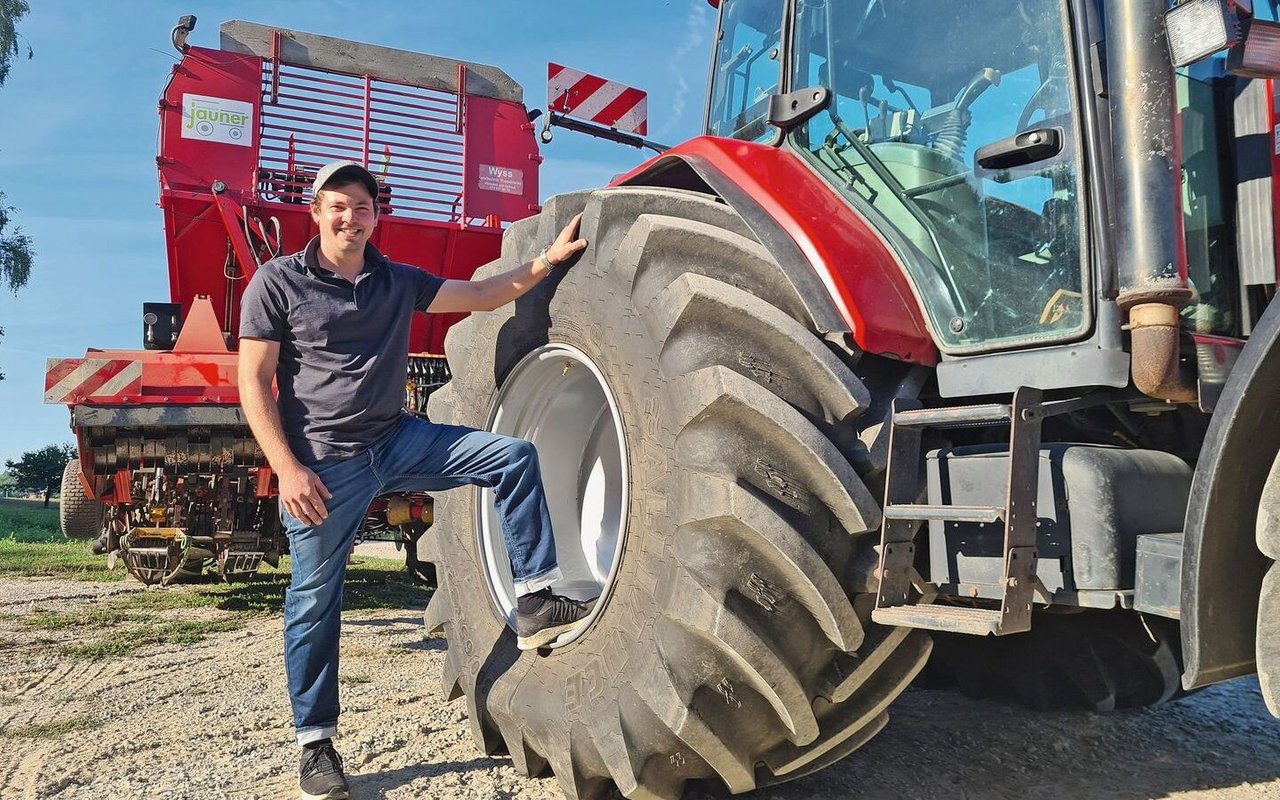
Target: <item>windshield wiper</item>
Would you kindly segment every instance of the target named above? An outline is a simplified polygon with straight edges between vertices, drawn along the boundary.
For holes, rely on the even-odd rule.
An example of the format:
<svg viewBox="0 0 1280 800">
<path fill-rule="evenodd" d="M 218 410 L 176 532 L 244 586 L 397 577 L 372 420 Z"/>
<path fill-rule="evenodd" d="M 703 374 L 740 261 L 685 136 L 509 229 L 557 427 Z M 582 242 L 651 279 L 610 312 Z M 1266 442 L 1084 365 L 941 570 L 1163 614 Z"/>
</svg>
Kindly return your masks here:
<svg viewBox="0 0 1280 800">
<path fill-rule="evenodd" d="M 906 189 L 871 150 L 869 146 L 853 131 L 846 124 L 835 112 L 827 109 L 834 126 L 832 133 L 828 137 L 828 142 L 838 132 L 858 153 L 893 194 L 903 202 L 922 224 L 929 226 L 929 222 L 911 199 Z M 851 169 L 855 169 L 853 164 L 844 159 L 841 154 L 841 160 L 848 164 Z M 832 147 L 833 154 L 839 152 Z"/>
<path fill-rule="evenodd" d="M 939 270 L 952 294 L 953 301 L 961 312 L 967 311 L 966 304 L 953 275 L 950 263 L 938 240 L 935 226 L 908 191 L 871 150 L 869 146 L 829 107 L 827 112 L 835 126 L 823 143 L 823 148 L 844 165 L 844 172 L 851 186 L 857 182 L 865 187 L 869 193 L 868 201 L 873 205 L 878 194 L 853 162 L 844 155 L 843 148 L 837 148 L 834 138 L 838 134 L 849 143 L 928 235 L 939 260 Z"/>
<path fill-rule="evenodd" d="M 833 130 L 825 139 L 822 146 L 823 150 L 830 154 L 833 159 L 839 162 L 839 172 L 846 178 L 846 188 L 853 190 L 855 186 L 861 186 L 865 193 L 864 197 L 867 201 L 874 204 L 879 194 L 878 190 L 870 183 L 857 167 L 857 165 L 844 155 L 847 148 L 838 146 L 836 140 L 838 132 Z"/>
</svg>

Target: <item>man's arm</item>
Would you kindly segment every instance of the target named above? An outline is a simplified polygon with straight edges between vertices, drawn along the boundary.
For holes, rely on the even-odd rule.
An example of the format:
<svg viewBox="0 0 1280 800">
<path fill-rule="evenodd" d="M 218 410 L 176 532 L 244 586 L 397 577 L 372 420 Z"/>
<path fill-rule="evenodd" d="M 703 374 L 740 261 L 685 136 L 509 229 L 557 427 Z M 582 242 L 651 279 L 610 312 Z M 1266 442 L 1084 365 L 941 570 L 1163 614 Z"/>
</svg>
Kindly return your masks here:
<svg viewBox="0 0 1280 800">
<path fill-rule="evenodd" d="M 278 361 L 280 344 L 270 340 L 242 337 L 239 343 L 238 368 L 238 382 L 241 404 L 253 433 L 278 478 L 279 500 L 293 517 L 309 525 L 318 525 L 327 517 L 324 501 L 332 496 L 316 475 L 298 461 L 289 448 L 283 430 L 278 405 L 271 388 Z"/>
<path fill-rule="evenodd" d="M 491 311 L 519 298 L 543 280 L 551 270 L 587 247 L 587 241 L 576 237 L 581 218 L 581 213 L 573 218 L 547 249 L 548 265 L 538 258 L 504 273 L 481 280 L 445 280 L 427 310 L 429 313 Z"/>
</svg>

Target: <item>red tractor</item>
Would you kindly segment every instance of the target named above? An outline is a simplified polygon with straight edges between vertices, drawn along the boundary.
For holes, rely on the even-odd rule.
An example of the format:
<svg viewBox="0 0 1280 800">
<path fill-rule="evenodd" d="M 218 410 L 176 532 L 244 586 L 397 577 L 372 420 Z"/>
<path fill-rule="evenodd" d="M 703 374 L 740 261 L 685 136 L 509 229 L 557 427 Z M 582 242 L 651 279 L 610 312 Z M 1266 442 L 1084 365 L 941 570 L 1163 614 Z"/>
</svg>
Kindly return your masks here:
<svg viewBox="0 0 1280 800">
<path fill-rule="evenodd" d="M 97 539 L 94 549 L 122 559 L 130 574 L 146 583 L 164 583 L 211 568 L 228 580 L 253 574 L 263 561 L 274 564 L 287 547 L 279 521 L 271 471 L 253 438 L 238 404 L 235 349 L 240 295 L 257 266 L 269 258 L 301 249 L 316 230 L 309 213 L 309 188 L 319 166 L 338 159 L 359 160 L 379 177 L 381 222 L 372 242 L 390 258 L 419 263 L 446 277 L 464 278 L 500 253 L 503 224 L 537 212 L 539 155 L 520 86 L 497 68 L 234 21 L 223 24 L 219 50 L 187 45 L 195 17 L 183 17 L 172 33 L 181 56 L 160 99 L 159 173 L 171 292 L 169 302 L 143 304 L 143 351 L 90 350 L 83 358 L 50 359 L 44 401 L 69 405 L 79 456 L 67 466 L 62 485 L 62 529 L 71 538 Z M 414 321 L 406 406 L 421 412 L 430 393 L 450 377 L 442 352 L 445 331 L 459 315 L 441 315 Z M 430 566 L 416 564 L 414 542 L 432 521 L 429 496 L 380 497 L 370 508 L 361 535 L 389 535 L 406 544 L 410 570 L 429 579 Z"/>
<path fill-rule="evenodd" d="M 1274 8 L 1227 0 L 1059 0 L 721 0 L 704 131 L 599 189 L 550 198 L 540 215 L 510 226 L 496 271 L 530 258 L 577 212 L 590 248 L 511 308 L 462 320 L 445 339 L 453 380 L 429 399 L 430 417 L 532 439 L 546 478 L 566 594 L 601 595 L 588 626 L 537 654 L 516 651 L 511 581 L 487 491 L 467 488 L 442 495 L 421 553 L 439 572 L 426 623 L 449 637 L 443 692 L 466 699 L 474 740 L 487 753 L 504 750 L 531 776 L 551 769 L 568 797 L 674 798 L 707 780 L 739 793 L 811 773 L 857 749 L 886 724 L 888 706 L 922 670 L 976 694 L 1010 694 L 1033 706 L 1142 707 L 1255 670 L 1273 710 L 1280 693 L 1280 466 L 1280 305 L 1271 304 L 1277 284 L 1276 202 L 1280 180 Z"/>
<path fill-rule="evenodd" d="M 531 258 L 577 212 L 589 250 L 514 305 L 453 324 L 444 342 L 451 379 L 426 404 L 430 418 L 525 437 L 538 446 L 567 594 L 601 595 L 588 625 L 535 654 L 516 650 L 512 580 L 486 490 L 444 492 L 416 552 L 438 570 L 426 626 L 448 636 L 443 693 L 466 698 L 472 734 L 484 753 L 504 751 L 530 776 L 553 771 L 568 797 L 674 798 L 707 781 L 738 793 L 808 774 L 851 753 L 885 726 L 889 705 L 923 669 L 976 694 L 1012 694 L 1031 706 L 1141 707 L 1256 670 L 1273 710 L 1280 692 L 1280 465 L 1280 306 L 1276 306 L 1278 158 L 1274 7 L 1224 0 L 998 0 L 721 0 L 704 135 L 672 148 L 601 189 L 551 198 L 536 217 L 533 129 L 517 91 L 495 71 L 372 48 L 343 58 L 321 38 L 229 23 L 221 52 L 187 47 L 162 104 L 161 172 L 175 307 L 147 319 L 147 337 L 164 351 L 90 354 L 70 367 L 94 376 L 95 387 L 51 398 L 72 405 L 81 456 L 71 475 L 106 512 L 105 546 L 163 574 L 214 556 L 227 572 L 281 550 L 269 477 L 235 404 L 230 351 L 239 288 L 259 260 L 307 240 L 304 188 L 315 164 L 352 155 L 385 174 L 380 249 L 438 253 L 448 275 L 503 270 Z M 414 499 L 387 500 L 379 524 L 410 524 Z M 412 183 L 409 163 L 456 174 Z M 513 169 L 524 184 L 486 178 L 482 165 Z M 462 159 L 437 152 L 462 125 Z M 409 219 L 424 195 L 440 221 Z M 430 332 L 414 348 L 440 353 Z M 415 405 L 433 380 L 409 386 Z"/>
</svg>

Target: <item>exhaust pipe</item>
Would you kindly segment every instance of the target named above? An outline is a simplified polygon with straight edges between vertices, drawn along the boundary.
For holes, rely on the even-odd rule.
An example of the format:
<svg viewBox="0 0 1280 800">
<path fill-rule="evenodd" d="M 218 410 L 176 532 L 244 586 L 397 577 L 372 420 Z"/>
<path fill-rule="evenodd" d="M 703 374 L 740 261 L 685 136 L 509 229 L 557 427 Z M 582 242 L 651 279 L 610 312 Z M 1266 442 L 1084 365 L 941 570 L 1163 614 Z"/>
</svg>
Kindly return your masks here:
<svg viewBox="0 0 1280 800">
<path fill-rule="evenodd" d="M 1193 381 L 1186 378 L 1180 367 L 1180 332 L 1178 307 L 1167 303 L 1143 303 L 1129 308 L 1129 327 L 1131 334 L 1131 371 L 1135 386 L 1146 395 L 1175 403 L 1190 403 L 1198 401 L 1198 391 Z"/>
<path fill-rule="evenodd" d="M 1195 385 L 1180 369 L 1178 312 L 1193 298 L 1183 259 L 1180 156 L 1175 124 L 1176 115 L 1174 74 L 1166 43 L 1164 24 L 1165 3 L 1148 0 L 1106 0 L 1108 83 L 1115 191 L 1115 259 L 1118 282 L 1117 304 L 1130 315 L 1132 377 L 1136 387 L 1146 395 L 1171 402 L 1194 402 L 1199 396 Z"/>
</svg>

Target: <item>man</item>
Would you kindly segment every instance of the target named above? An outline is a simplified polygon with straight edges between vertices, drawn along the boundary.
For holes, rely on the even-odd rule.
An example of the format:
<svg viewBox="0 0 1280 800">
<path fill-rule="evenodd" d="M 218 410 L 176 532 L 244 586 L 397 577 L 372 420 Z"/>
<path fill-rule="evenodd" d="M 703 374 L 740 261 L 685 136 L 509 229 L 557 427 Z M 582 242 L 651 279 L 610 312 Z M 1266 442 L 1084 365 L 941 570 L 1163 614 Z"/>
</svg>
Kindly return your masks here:
<svg viewBox="0 0 1280 800">
<path fill-rule="evenodd" d="M 577 237 L 577 217 L 532 262 L 481 281 L 444 280 L 414 267 L 389 262 L 368 242 L 376 226 L 378 185 L 371 173 L 352 161 L 323 166 L 315 180 L 311 213 L 320 233 L 301 252 L 262 264 L 245 290 L 241 310 L 239 372 L 241 402 L 254 435 L 278 478 L 280 513 L 290 540 L 292 574 L 284 611 L 285 662 L 298 744 L 304 748 L 299 778 L 304 799 L 349 797 L 341 762 L 330 741 L 336 732 L 339 709 L 337 685 L 341 599 L 346 557 L 369 502 L 378 494 L 407 490 L 436 491 L 471 483 L 492 488 L 516 584 L 518 646 L 523 649 L 542 647 L 586 618 L 595 601 L 579 602 L 553 594 L 549 587 L 560 578 L 536 452 L 530 442 L 463 427 L 438 425 L 405 413 L 403 406 L 410 318 L 414 310 L 431 313 L 491 311 L 520 297 L 588 244 Z M 278 385 L 278 401 L 271 391 L 273 377 Z"/>
</svg>

